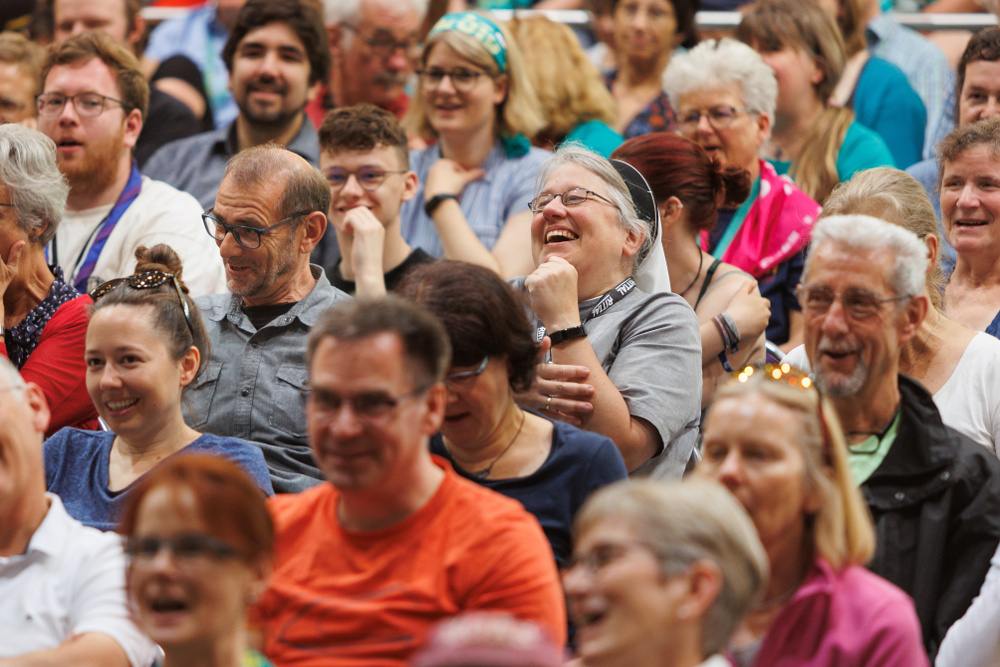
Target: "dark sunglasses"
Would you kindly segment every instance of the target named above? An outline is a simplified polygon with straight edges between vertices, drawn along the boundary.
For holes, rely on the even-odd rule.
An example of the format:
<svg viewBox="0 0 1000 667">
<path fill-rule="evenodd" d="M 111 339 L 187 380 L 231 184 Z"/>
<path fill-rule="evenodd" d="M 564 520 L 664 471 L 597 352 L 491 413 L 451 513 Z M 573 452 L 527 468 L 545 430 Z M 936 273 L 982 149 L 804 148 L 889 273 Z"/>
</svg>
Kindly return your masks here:
<svg viewBox="0 0 1000 667">
<path fill-rule="evenodd" d="M 175 275 L 157 270 L 152 270 L 122 278 L 112 279 L 101 284 L 89 294 L 95 303 L 105 296 L 119 285 L 124 284 L 133 289 L 138 290 L 157 288 L 169 280 L 172 281 L 184 315 L 185 319 L 193 340 L 196 338 L 194 332 L 189 307 Z"/>
</svg>

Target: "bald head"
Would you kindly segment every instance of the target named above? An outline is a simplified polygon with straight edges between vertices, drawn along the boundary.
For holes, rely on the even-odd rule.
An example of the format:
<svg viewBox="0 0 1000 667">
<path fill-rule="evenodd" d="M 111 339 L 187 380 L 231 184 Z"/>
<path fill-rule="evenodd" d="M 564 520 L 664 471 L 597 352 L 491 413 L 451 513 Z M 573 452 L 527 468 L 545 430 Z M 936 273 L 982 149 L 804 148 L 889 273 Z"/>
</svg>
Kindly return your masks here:
<svg viewBox="0 0 1000 667">
<path fill-rule="evenodd" d="M 281 197 L 273 203 L 275 213 L 281 218 L 304 211 L 308 212 L 319 211 L 326 215 L 330 205 L 330 192 L 329 185 L 321 172 L 297 154 L 274 144 L 266 144 L 245 149 L 230 159 L 227 164 L 223 179 L 241 191 L 254 190 L 265 184 L 280 182 L 284 184 Z"/>
</svg>

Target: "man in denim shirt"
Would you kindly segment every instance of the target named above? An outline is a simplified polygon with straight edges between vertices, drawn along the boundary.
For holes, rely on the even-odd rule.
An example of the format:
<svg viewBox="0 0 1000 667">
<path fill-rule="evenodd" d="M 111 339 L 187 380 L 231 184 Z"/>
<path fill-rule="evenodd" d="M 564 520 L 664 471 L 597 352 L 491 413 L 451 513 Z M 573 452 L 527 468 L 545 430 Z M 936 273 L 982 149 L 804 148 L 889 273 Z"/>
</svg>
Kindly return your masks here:
<svg viewBox="0 0 1000 667">
<path fill-rule="evenodd" d="M 210 361 L 205 371 L 186 392 L 188 422 L 200 431 L 252 440 L 262 447 L 276 493 L 298 492 L 323 480 L 313 461 L 306 438 L 305 405 L 308 370 L 305 359 L 306 340 L 313 325 L 330 304 L 350 296 L 331 286 L 321 267 L 309 264 L 309 255 L 326 231 L 331 189 L 320 172 L 297 154 L 272 144 L 246 149 L 229 160 L 214 206 L 203 216 L 207 232 L 215 238 L 225 266 L 228 293 L 198 299 L 212 345 Z"/>
</svg>

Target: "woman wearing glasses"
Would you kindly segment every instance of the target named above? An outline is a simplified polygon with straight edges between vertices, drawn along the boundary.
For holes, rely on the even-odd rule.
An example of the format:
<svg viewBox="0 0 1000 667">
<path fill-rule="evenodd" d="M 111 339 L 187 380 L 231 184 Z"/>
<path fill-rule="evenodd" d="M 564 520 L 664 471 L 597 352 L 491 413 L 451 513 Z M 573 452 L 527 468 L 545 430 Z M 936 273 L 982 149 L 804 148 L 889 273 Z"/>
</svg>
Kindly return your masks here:
<svg viewBox="0 0 1000 667">
<path fill-rule="evenodd" d="M 559 149 L 540 169 L 532 208 L 532 255 L 537 267 L 529 276 L 517 278 L 512 284 L 527 294 L 536 320 L 536 340 L 547 337 L 552 364 L 540 364 L 533 389 L 520 395 L 521 404 L 611 438 L 617 445 L 630 472 L 665 477 L 680 477 L 692 454 L 697 435 L 701 387 L 701 338 L 695 313 L 681 297 L 666 291 L 646 293 L 638 284 L 647 259 L 654 260 L 655 201 L 644 184 L 634 190 L 643 210 L 652 211 L 653 224 L 640 219 L 630 185 L 609 161 L 585 149 L 571 145 Z"/>
<path fill-rule="evenodd" d="M 574 523 L 575 545 L 572 565 L 566 570 L 563 580 L 571 619 L 577 628 L 576 641 L 580 667 L 729 667 L 730 663 L 720 655 L 738 624 L 763 591 L 767 578 L 767 559 L 745 511 L 719 484 L 689 479 L 679 483 L 667 484 L 645 480 L 613 485 L 596 493 L 585 505 Z"/>
<path fill-rule="evenodd" d="M 780 178 L 772 166 L 759 155 L 770 134 L 778 88 L 774 73 L 751 48 L 735 40 L 705 41 L 688 53 L 675 57 L 665 73 L 664 84 L 678 110 L 680 134 L 698 143 L 712 159 L 747 170 L 752 182 L 749 196 L 739 202 L 730 194 L 722 202 L 715 225 L 697 232 L 701 250 L 752 275 L 758 282 L 760 294 L 769 300 L 771 313 L 765 336 L 772 342 L 790 349 L 804 341 L 804 323 L 794 292 L 802 273 L 809 230 L 821 207 L 787 179 Z"/>
<path fill-rule="evenodd" d="M 129 561 L 127 584 L 130 606 L 137 625 L 163 650 L 163 660 L 157 667 L 183 667 L 207 665 L 214 667 L 266 667 L 271 664 L 251 647 L 246 624 L 249 607 L 265 588 L 272 568 L 274 530 L 265 502 L 252 480 L 235 464 L 212 456 L 198 454 L 171 458 L 148 473 L 136 486 L 124 508 L 119 530 L 125 537 Z"/>
<path fill-rule="evenodd" d="M 534 176 L 548 152 L 530 146 L 529 141 L 545 123 L 517 48 L 506 29 L 474 11 L 445 15 L 428 34 L 420 61 L 419 87 L 405 123 L 421 137 L 438 143 L 411 154 L 411 168 L 419 177 L 418 194 L 402 206 L 401 223 L 404 238 L 411 247 L 421 248 L 433 256 L 467 261 L 491 268 L 507 278 L 530 271 L 529 230 L 531 215 L 522 207 L 530 197 Z"/>
<path fill-rule="evenodd" d="M 917 667 L 928 664 L 913 601 L 902 591 L 863 567 L 875 551 L 875 534 L 865 502 L 852 479 L 847 457 L 847 445 L 834 409 L 805 376 L 787 366 L 747 368 L 731 383 L 719 388 L 706 417 L 703 432 L 703 459 L 694 474 L 723 483 L 749 513 L 769 560 L 771 576 L 762 599 L 754 607 L 730 642 L 735 665 L 760 667 L 788 664 L 833 667 L 870 666 Z"/>
<path fill-rule="evenodd" d="M 917 332 L 900 350 L 900 371 L 917 380 L 931 393 L 945 424 L 995 452 L 1000 432 L 1000 341 L 983 332 L 976 332 L 948 319 L 941 310 L 944 280 L 941 268 L 940 243 L 935 212 L 921 184 L 907 173 L 891 168 L 865 170 L 838 186 L 827 200 L 822 216 L 859 214 L 870 215 L 900 226 L 916 234 L 927 246 L 929 261 L 924 294 L 930 302 L 930 307 Z M 810 364 L 803 346 L 789 353 L 784 361 L 807 371 Z"/>
<path fill-rule="evenodd" d="M 52 417 L 47 437 L 64 427 L 98 428 L 97 414 L 86 390 L 83 351 L 90 299 L 65 282 L 61 269 L 47 264 L 45 247 L 54 236 L 64 213 L 68 187 L 56 164 L 56 148 L 52 141 L 42 134 L 14 124 L 2 124 L 0 130 L 0 212 L 0 353 L 18 368 L 25 381 L 36 383 L 45 395 Z"/>
<path fill-rule="evenodd" d="M 181 264 L 175 253 L 165 244 L 136 250 L 137 271 L 132 277 L 110 281 L 93 291 L 95 301 L 87 331 L 85 357 L 87 390 L 109 431 L 63 429 L 44 443 L 44 455 L 48 490 L 60 495 L 69 514 L 87 525 L 111 531 L 136 481 L 160 462 L 178 452 L 212 452 L 240 462 L 266 495 L 274 493 L 260 448 L 243 440 L 199 433 L 185 424 L 181 409 L 181 393 L 207 364 L 209 345 L 204 324 L 181 279 Z"/>
<path fill-rule="evenodd" d="M 521 300 L 511 287 L 488 269 L 460 262 L 441 262 L 416 268 L 404 281 L 398 293 L 422 305 L 441 320 L 449 334 L 452 350 L 452 368 L 446 379 L 448 398 L 442 431 L 430 441 L 432 452 L 449 460 L 459 474 L 521 502 L 538 519 L 552 547 L 558 566 L 565 564 L 571 550 L 571 521 L 584 501 L 596 488 L 628 476 L 621 456 L 609 438 L 546 418 L 537 412 L 520 408 L 515 401 L 515 394 L 530 388 L 541 351 Z"/>
</svg>

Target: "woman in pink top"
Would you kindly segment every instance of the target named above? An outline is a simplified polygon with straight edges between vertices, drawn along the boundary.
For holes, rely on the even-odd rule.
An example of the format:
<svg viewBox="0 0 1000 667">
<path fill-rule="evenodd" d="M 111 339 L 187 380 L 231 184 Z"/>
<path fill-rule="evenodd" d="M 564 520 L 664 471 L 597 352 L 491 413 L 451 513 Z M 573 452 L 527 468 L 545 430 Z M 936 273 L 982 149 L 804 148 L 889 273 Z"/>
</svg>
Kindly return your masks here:
<svg viewBox="0 0 1000 667">
<path fill-rule="evenodd" d="M 832 406 L 808 380 L 787 365 L 746 369 L 733 382 L 718 389 L 703 429 L 703 460 L 696 473 L 723 483 L 749 512 L 770 561 L 771 578 L 762 601 L 750 612 L 730 643 L 730 660 L 737 666 L 919 667 L 928 664 L 913 603 L 904 592 L 862 567 L 875 551 L 874 531 L 863 498 L 851 479 L 844 436 Z"/>
</svg>

